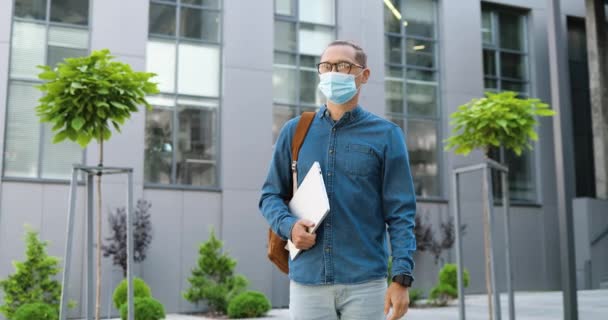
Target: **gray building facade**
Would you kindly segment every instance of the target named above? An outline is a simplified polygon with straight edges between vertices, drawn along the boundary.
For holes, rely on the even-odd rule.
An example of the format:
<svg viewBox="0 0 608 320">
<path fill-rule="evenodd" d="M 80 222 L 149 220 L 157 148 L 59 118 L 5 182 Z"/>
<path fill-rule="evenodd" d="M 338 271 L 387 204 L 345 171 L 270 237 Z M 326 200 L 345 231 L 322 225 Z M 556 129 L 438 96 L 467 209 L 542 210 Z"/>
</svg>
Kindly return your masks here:
<svg viewBox="0 0 608 320">
<path fill-rule="evenodd" d="M 443 150 L 442 142 L 450 132 L 449 115 L 462 104 L 489 91 L 512 90 L 550 102 L 549 56 L 546 36 L 548 14 L 545 0 L 458 1 L 440 0 L 265 0 L 257 1 L 235 0 L 54 0 L 38 1 L 0 0 L 0 143 L 4 152 L 0 188 L 0 279 L 13 271 L 11 261 L 24 258 L 24 224 L 40 231 L 41 238 L 50 241 L 49 254 L 62 257 L 65 243 L 70 166 L 74 162 L 97 165 L 98 151 L 94 143 L 84 151 L 73 145 L 50 145 L 50 130 L 36 121 L 35 64 L 53 64 L 65 57 L 85 54 L 91 50 L 107 48 L 121 61 L 128 63 L 136 70 L 157 72 L 162 94 L 151 98 L 154 110 L 138 112 L 106 145 L 105 165 L 134 167 L 135 197 L 151 201 L 154 237 L 146 260 L 135 268 L 169 312 L 189 312 L 201 309 L 181 297 L 188 286 L 187 280 L 198 256 L 198 246 L 208 238 L 212 227 L 224 242 L 225 250 L 238 260 L 237 271 L 248 277 L 251 288 L 265 293 L 277 307 L 288 305 L 288 279 L 266 259 L 267 224 L 257 209 L 260 189 L 268 168 L 275 136 L 285 120 L 300 112 L 316 108 L 323 101 L 316 89 L 315 65 L 324 46 L 333 39 L 352 39 L 367 51 L 371 78 L 362 90 L 361 106 L 400 124 L 406 133 L 418 195 L 418 212 L 422 221 L 436 227 L 451 220 L 451 169 L 481 161 L 479 152 L 464 158 Z M 541 119 L 538 142 L 521 160 L 507 154 L 497 155 L 514 168 L 511 179 L 513 199 L 511 230 L 515 290 L 557 290 L 561 289 L 553 127 L 551 119 Z M 466 268 L 471 272 L 470 292 L 484 292 L 481 174 L 462 178 L 461 210 L 467 228 L 463 244 Z M 84 187 L 80 188 L 69 297 L 81 302 L 71 315 L 82 315 L 84 298 Z M 424 251 L 416 254 L 415 287 L 427 290 L 433 286 L 442 263 L 456 259 L 448 250 L 438 260 Z M 570 33 L 566 43 L 574 44 L 586 13 L 584 1 L 562 0 L 562 24 Z M 125 205 L 124 179 L 106 176 L 103 181 L 104 211 Z M 112 291 L 123 273 L 104 258 L 102 311 L 117 313 L 110 305 Z M 557 133 L 569 135 L 567 141 L 578 146 L 589 139 L 589 132 L 576 131 L 570 126 Z M 504 289 L 504 246 L 499 245 L 496 253 L 500 288 Z M 590 104 L 578 101 L 574 110 L 569 98 L 561 104 L 570 113 L 584 112 Z M 569 70 L 585 57 L 571 45 Z M 590 158 L 576 159 L 577 173 L 583 173 Z M 586 185 L 591 182 L 578 178 L 565 183 Z M 597 269 L 598 280 L 608 276 L 605 268 Z M 593 189 L 577 196 L 594 197 Z M 495 239 L 505 238 L 499 226 Z M 585 117 L 572 126 L 585 126 Z M 572 95 L 585 91 L 573 86 Z M 110 233 L 104 223 L 104 238 Z M 597 245 L 608 245 L 605 237 Z"/>
</svg>

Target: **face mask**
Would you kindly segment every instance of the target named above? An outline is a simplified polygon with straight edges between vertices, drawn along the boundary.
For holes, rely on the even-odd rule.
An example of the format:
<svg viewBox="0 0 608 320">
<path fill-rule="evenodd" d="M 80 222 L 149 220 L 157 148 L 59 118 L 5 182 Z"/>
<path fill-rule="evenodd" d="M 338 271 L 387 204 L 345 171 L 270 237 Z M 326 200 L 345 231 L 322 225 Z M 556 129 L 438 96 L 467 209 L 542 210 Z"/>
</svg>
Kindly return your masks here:
<svg viewBox="0 0 608 320">
<path fill-rule="evenodd" d="M 355 76 L 351 74 L 347 74 L 336 72 L 329 72 L 320 74 L 320 82 L 318 86 L 319 90 L 327 97 L 327 99 L 336 104 L 343 104 L 351 100 L 356 95 L 358 88 L 356 87 L 355 78 L 362 74 L 362 72 Z"/>
</svg>

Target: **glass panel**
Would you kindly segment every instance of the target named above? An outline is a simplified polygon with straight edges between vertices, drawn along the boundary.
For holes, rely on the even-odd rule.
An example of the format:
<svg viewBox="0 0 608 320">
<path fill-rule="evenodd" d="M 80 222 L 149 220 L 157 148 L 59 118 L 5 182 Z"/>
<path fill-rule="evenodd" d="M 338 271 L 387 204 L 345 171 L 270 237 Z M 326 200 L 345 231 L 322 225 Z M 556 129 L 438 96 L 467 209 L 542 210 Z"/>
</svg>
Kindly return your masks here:
<svg viewBox="0 0 608 320">
<path fill-rule="evenodd" d="M 510 198 L 514 200 L 529 201 L 535 201 L 535 188 L 533 174 L 533 160 L 532 151 L 523 152 L 521 156 L 518 156 L 512 152 L 508 151 L 505 152 L 506 160 L 509 166 Z"/>
<path fill-rule="evenodd" d="M 527 85 L 524 83 L 508 81 L 501 81 L 502 86 L 501 90 L 506 90 L 524 93 L 527 92 Z"/>
<path fill-rule="evenodd" d="M 219 0 L 181 0 L 181 3 L 186 4 L 191 4 L 196 5 L 213 8 L 219 8 Z M 175 0 L 168 0 L 170 1 L 175 2 Z M 168 1 L 167 0 L 163 0 L 166 1 Z"/>
<path fill-rule="evenodd" d="M 400 12 L 396 9 L 401 7 L 401 0 L 391 0 L 389 5 L 385 0 L 384 5 L 384 20 L 385 32 L 401 34 L 402 32 L 402 28 L 403 24 L 401 20 L 402 17 Z"/>
<path fill-rule="evenodd" d="M 279 52 L 275 52 L 274 55 L 274 64 L 283 65 L 293 66 L 296 65 L 296 55 L 294 54 L 283 53 Z"/>
<path fill-rule="evenodd" d="M 483 43 L 486 44 L 493 44 L 494 42 L 493 38 L 492 25 L 492 13 L 489 11 L 484 10 L 483 12 L 482 10 L 482 33 Z"/>
<path fill-rule="evenodd" d="M 149 26 L 149 34 L 156 34 L 174 36 L 176 35 L 176 7 L 173 5 L 167 5 L 154 3 L 150 3 Z"/>
<path fill-rule="evenodd" d="M 306 1 L 299 0 L 298 3 L 299 17 L 300 21 L 307 22 L 323 24 L 332 25 L 334 24 L 335 16 L 335 0 L 304 0 Z"/>
<path fill-rule="evenodd" d="M 334 32 L 333 28 L 326 27 L 315 25 L 306 25 L 302 24 L 300 28 L 298 35 L 299 35 L 299 53 L 305 54 L 319 56 L 321 55 L 328 44 L 334 40 Z"/>
<path fill-rule="evenodd" d="M 397 113 L 404 114 L 404 89 L 403 80 L 394 79 L 396 80 L 388 80 L 385 82 L 386 98 L 387 111 L 391 113 Z"/>
<path fill-rule="evenodd" d="M 411 80 L 417 80 L 429 82 L 434 82 L 437 80 L 436 77 L 436 73 L 432 71 L 428 71 L 415 69 L 408 69 L 407 72 L 407 78 Z"/>
<path fill-rule="evenodd" d="M 295 15 L 295 7 L 293 4 L 293 0 L 275 0 L 275 13 L 277 14 L 291 16 Z"/>
<path fill-rule="evenodd" d="M 389 79 L 392 80 L 399 80 L 403 79 L 403 68 L 401 67 L 386 66 L 386 71 L 385 69 L 386 74 L 386 78 L 397 78 L 395 79 Z"/>
<path fill-rule="evenodd" d="M 435 1 L 429 0 L 409 0 L 405 2 L 405 8 L 403 14 L 403 18 L 407 23 L 406 34 L 420 36 L 430 38 L 435 38 Z"/>
<path fill-rule="evenodd" d="M 188 38 L 193 38 L 213 42 L 219 42 L 219 14 L 220 13 L 192 8 L 182 7 L 181 9 L 180 32 L 180 36 Z"/>
<path fill-rule="evenodd" d="M 14 6 L 15 4 L 14 13 L 15 17 L 40 20 L 45 20 L 46 14 L 46 0 L 15 0 Z"/>
<path fill-rule="evenodd" d="M 217 140 L 216 136 L 217 128 L 217 107 L 203 108 L 198 106 L 182 105 L 178 105 L 178 118 L 179 122 L 177 142 L 176 159 L 177 184 L 184 185 L 211 186 L 216 185 L 216 150 Z"/>
<path fill-rule="evenodd" d="M 495 76 L 497 76 L 496 59 L 495 51 L 493 50 L 484 49 L 483 52 L 483 59 L 484 75 Z"/>
<path fill-rule="evenodd" d="M 500 56 L 501 58 L 501 77 L 506 77 L 524 80 L 527 78 L 526 74 L 525 57 L 519 54 L 514 54 L 510 53 L 502 52 Z"/>
<path fill-rule="evenodd" d="M 300 57 L 300 66 L 303 68 L 307 68 L 313 70 L 317 73 L 317 68 L 316 64 L 320 61 L 320 57 L 316 56 L 302 55 Z"/>
<path fill-rule="evenodd" d="M 42 151 L 43 157 L 41 177 L 51 179 L 69 179 L 71 176 L 73 165 L 75 163 L 82 163 L 83 159 L 83 150 L 78 144 L 67 139 L 58 144 L 53 144 L 52 141 L 56 133 L 51 131 L 51 125 L 45 123 L 43 126 L 43 140 Z"/>
<path fill-rule="evenodd" d="M 58 22 L 73 24 L 84 25 L 88 25 L 89 7 L 89 0 L 51 0 L 51 21 Z"/>
<path fill-rule="evenodd" d="M 12 82 L 9 86 L 7 112 L 4 163 L 4 176 L 36 178 L 39 157 L 40 127 L 40 123 L 34 109 L 38 104 L 38 100 L 42 93 L 31 83 L 19 82 Z"/>
<path fill-rule="evenodd" d="M 273 92 L 274 100 L 279 102 L 290 103 L 296 103 L 296 81 L 297 73 L 295 68 L 276 67 L 276 65 L 273 69 Z"/>
<path fill-rule="evenodd" d="M 487 79 L 484 79 L 484 86 L 486 90 L 497 90 L 498 87 L 497 80 L 489 79 L 485 78 Z"/>
<path fill-rule="evenodd" d="M 274 45 L 276 50 L 281 50 L 293 52 L 297 51 L 296 32 L 296 24 L 294 23 L 283 21 L 275 21 L 274 41 L 275 41 Z"/>
<path fill-rule="evenodd" d="M 407 143 L 410 160 L 410 164 L 415 186 L 416 194 L 420 196 L 439 196 L 439 190 L 437 152 L 437 130 L 435 122 L 408 120 L 407 125 Z"/>
<path fill-rule="evenodd" d="M 300 102 L 302 103 L 319 105 L 323 103 L 323 97 L 322 93 L 318 90 L 317 85 L 318 87 L 319 77 L 317 71 L 312 71 L 300 70 Z"/>
<path fill-rule="evenodd" d="M 175 44 L 173 41 L 151 40 L 147 42 L 146 61 L 146 70 L 157 74 L 157 76 L 151 80 L 157 82 L 160 91 L 171 93 L 175 92 L 175 76 L 176 54 Z"/>
<path fill-rule="evenodd" d="M 500 34 L 500 44 L 501 48 L 523 51 L 525 49 L 524 44 L 524 33 L 523 17 L 519 15 L 505 12 L 499 12 Z"/>
<path fill-rule="evenodd" d="M 178 64 L 178 92 L 181 94 L 196 95 L 214 97 L 219 97 L 220 56 L 219 55 L 219 48 L 214 46 L 206 46 L 183 43 L 179 45 Z"/>
<path fill-rule="evenodd" d="M 172 134 L 173 130 L 172 119 L 173 111 L 168 109 L 155 107 L 155 109 L 146 112 L 145 149 L 144 173 L 146 182 L 167 184 L 171 184 L 171 177 L 173 146 Z"/>
<path fill-rule="evenodd" d="M 49 32 L 47 64 L 54 67 L 58 62 L 62 62 L 65 58 L 72 57 L 79 57 L 86 56 L 88 52 L 88 30 L 60 27 L 50 27 Z"/>
<path fill-rule="evenodd" d="M 272 129 L 273 135 L 273 144 L 275 143 L 281 130 L 285 123 L 296 116 L 296 108 L 287 106 L 275 105 L 273 108 L 273 125 Z"/>
<path fill-rule="evenodd" d="M 407 93 L 408 115 L 414 115 L 435 116 L 437 113 L 437 87 L 433 84 L 427 84 L 416 82 L 416 83 L 408 81 L 407 84 Z"/>
<path fill-rule="evenodd" d="M 386 36 L 385 53 L 385 58 L 387 63 L 399 64 L 403 64 L 402 58 L 403 54 L 401 48 L 401 44 L 402 38 L 398 37 Z"/>
<path fill-rule="evenodd" d="M 27 78 L 38 80 L 37 75 L 42 71 L 35 66 L 46 64 L 45 57 L 46 35 L 46 30 L 45 26 L 31 23 L 19 22 L 15 21 L 13 25 L 13 35 L 11 49 L 11 60 L 10 73 L 11 77 Z"/>
<path fill-rule="evenodd" d="M 406 120 L 400 117 L 392 116 L 388 115 L 390 116 L 387 116 L 387 119 L 392 122 L 399 126 L 402 130 L 403 131 L 405 132 L 405 122 Z"/>
<path fill-rule="evenodd" d="M 407 49 L 407 56 L 406 61 L 407 65 L 411 65 L 429 68 L 435 68 L 435 49 L 434 51 L 435 46 L 434 42 L 415 39 L 407 39 L 406 43 Z"/>
</svg>

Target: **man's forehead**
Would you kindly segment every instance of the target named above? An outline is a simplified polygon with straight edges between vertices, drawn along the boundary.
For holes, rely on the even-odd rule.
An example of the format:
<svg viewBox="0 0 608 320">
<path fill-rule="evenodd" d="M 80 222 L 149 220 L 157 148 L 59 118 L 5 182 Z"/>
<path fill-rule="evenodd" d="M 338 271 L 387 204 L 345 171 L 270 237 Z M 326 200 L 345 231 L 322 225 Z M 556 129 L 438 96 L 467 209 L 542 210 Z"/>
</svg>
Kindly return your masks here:
<svg viewBox="0 0 608 320">
<path fill-rule="evenodd" d="M 354 62 L 356 53 L 355 49 L 349 46 L 343 45 L 334 45 L 326 48 L 322 56 L 321 57 L 321 61 L 333 62 L 346 61 Z"/>
</svg>

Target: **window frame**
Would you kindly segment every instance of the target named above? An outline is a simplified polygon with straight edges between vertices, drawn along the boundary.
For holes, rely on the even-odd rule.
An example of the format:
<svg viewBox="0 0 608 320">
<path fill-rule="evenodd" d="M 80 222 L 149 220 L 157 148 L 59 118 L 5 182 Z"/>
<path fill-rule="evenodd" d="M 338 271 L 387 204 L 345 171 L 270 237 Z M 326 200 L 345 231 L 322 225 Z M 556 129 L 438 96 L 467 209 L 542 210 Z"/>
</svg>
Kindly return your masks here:
<svg viewBox="0 0 608 320">
<path fill-rule="evenodd" d="M 535 93 L 535 84 L 532 80 L 534 77 L 534 64 L 532 58 L 534 53 L 533 38 L 529 32 L 532 18 L 530 10 L 523 9 L 485 2 L 483 2 L 481 8 L 481 13 L 483 16 L 484 11 L 489 11 L 491 15 L 491 27 L 490 32 L 494 35 L 500 36 L 500 28 L 499 15 L 501 12 L 518 15 L 522 20 L 522 24 L 523 30 L 521 35 L 523 43 L 522 50 L 502 49 L 500 43 L 500 38 L 494 39 L 494 45 L 489 47 L 483 39 L 483 25 L 481 31 L 482 53 L 482 63 L 484 63 L 483 58 L 483 51 L 487 49 L 495 51 L 494 58 L 496 77 L 488 77 L 482 67 L 484 84 L 483 90 L 491 92 L 500 92 L 502 87 L 502 81 L 508 81 L 522 84 L 526 87 L 526 92 L 516 91 L 525 96 L 533 96 Z M 541 167 L 539 152 L 536 141 L 531 141 L 534 150 L 524 150 L 530 157 L 526 165 L 530 167 L 530 173 L 529 178 L 532 184 L 532 195 L 529 200 L 517 199 L 512 198 L 513 193 L 509 191 L 510 197 L 509 202 L 514 206 L 535 207 L 541 207 L 541 196 L 540 173 L 536 169 Z M 500 55 L 502 52 L 519 54 L 524 58 L 525 80 L 514 79 L 507 77 L 501 77 L 501 68 Z M 506 150 L 502 147 L 497 150 L 498 160 L 503 164 L 506 160 Z M 489 78 L 497 82 L 497 90 L 488 89 L 485 85 L 485 80 Z M 503 197 L 494 190 L 495 204 L 500 206 Z M 493 173 L 493 179 L 498 181 L 493 184 L 501 189 L 500 175 Z M 513 184 L 509 182 L 510 189 Z"/>
<path fill-rule="evenodd" d="M 92 12 L 92 6 L 89 0 L 88 11 L 87 25 L 71 24 L 51 21 L 51 4 L 53 0 L 46 0 L 45 15 L 45 19 L 32 19 L 15 16 L 15 0 L 13 3 L 11 15 L 9 46 L 12 47 L 14 26 L 15 22 L 20 22 L 41 25 L 45 27 L 44 51 L 44 62 L 48 65 L 49 49 L 49 32 L 52 27 L 60 27 L 84 30 L 88 31 L 86 54 L 91 54 L 91 32 L 90 27 Z M 45 123 L 40 123 L 39 128 L 38 155 L 36 171 L 36 177 L 29 177 L 6 175 L 6 160 L 7 144 L 6 142 L 8 130 L 7 122 L 9 117 L 5 117 L 3 143 L 2 152 L 3 152 L 0 176 L 0 181 L 31 182 L 37 182 L 61 184 L 65 184 L 70 183 L 71 178 L 71 174 L 62 179 L 56 178 L 48 178 L 42 177 L 42 166 L 44 158 Z M 12 50 L 9 50 L 6 91 L 5 104 L 7 113 L 11 93 L 9 91 L 12 83 L 15 82 L 27 83 L 33 85 L 45 83 L 38 79 L 18 77 L 11 76 L 11 67 L 13 59 Z M 81 156 L 78 164 L 84 164 L 87 160 L 87 148 L 83 148 L 81 152 Z M 78 177 L 79 183 L 83 181 L 84 175 L 79 173 Z"/>
<path fill-rule="evenodd" d="M 301 71 L 308 71 L 318 75 L 318 71 L 315 66 L 311 67 L 302 67 L 301 62 L 301 56 L 309 56 L 300 52 L 300 38 L 299 31 L 301 25 L 310 26 L 319 26 L 325 28 L 332 28 L 334 41 L 338 37 L 338 20 L 339 0 L 330 0 L 334 2 L 334 25 L 328 24 L 301 21 L 299 14 L 299 2 L 304 0 L 289 0 L 293 7 L 293 16 L 284 15 L 276 13 L 276 0 L 273 0 L 273 39 L 276 34 L 275 26 L 277 21 L 293 23 L 295 27 L 295 38 L 296 50 L 292 51 L 277 49 L 276 45 L 273 40 L 273 74 L 276 67 L 288 70 L 292 70 L 296 72 L 295 91 L 295 102 L 288 103 L 275 100 L 274 87 L 273 90 L 272 113 L 272 122 L 274 127 L 275 115 L 275 108 L 287 108 L 294 111 L 296 116 L 305 111 L 313 110 L 317 110 L 321 107 L 315 103 L 303 103 L 301 100 Z M 282 54 L 286 54 L 295 56 L 295 65 L 278 64 L 274 61 L 277 53 Z M 273 133 L 273 146 L 276 139 Z"/>
<path fill-rule="evenodd" d="M 424 196 L 416 194 L 417 199 L 424 202 L 446 202 L 445 185 L 442 173 L 445 165 L 444 157 L 441 156 L 442 152 L 443 122 L 443 103 L 442 90 L 443 86 L 442 81 L 441 38 L 440 27 L 441 25 L 439 9 L 441 4 L 439 0 L 431 0 L 433 4 L 434 34 L 432 38 L 415 35 L 409 35 L 407 31 L 407 27 L 402 24 L 407 21 L 403 15 L 400 24 L 400 33 L 388 32 L 384 24 L 383 27 L 383 32 L 385 51 L 387 45 L 388 37 L 400 40 L 402 56 L 400 64 L 389 62 L 386 58 L 386 54 L 384 54 L 384 64 L 385 70 L 392 67 L 403 69 L 401 78 L 389 76 L 385 73 L 384 85 L 386 94 L 386 80 L 398 79 L 402 82 L 403 102 L 402 108 L 403 112 L 391 112 L 385 99 L 385 117 L 403 121 L 403 130 L 407 137 L 408 120 L 427 123 L 434 123 L 436 135 L 436 142 L 435 149 L 437 169 L 436 179 L 437 187 L 437 194 Z M 436 89 L 435 97 L 436 101 L 435 116 L 410 114 L 408 106 L 407 95 L 409 84 L 418 84 L 431 85 L 432 82 Z M 433 49 L 434 67 L 432 68 L 408 64 L 407 57 L 408 53 L 407 48 L 407 43 L 409 39 L 426 41 L 433 44 Z M 427 81 L 408 78 L 408 70 L 428 72 L 433 72 L 435 81 Z M 405 12 L 408 4 L 408 0 L 401 0 L 401 8 L 397 8 L 401 12 Z M 383 3 L 383 24 L 385 20 L 386 9 Z"/>
<path fill-rule="evenodd" d="M 223 84 L 223 44 L 223 37 L 224 5 L 223 0 L 218 0 L 218 7 L 213 7 L 184 3 L 180 0 L 171 1 L 155 0 L 149 0 L 149 4 L 153 3 L 167 5 L 171 5 L 175 7 L 175 33 L 173 36 L 154 34 L 150 33 L 148 21 L 148 34 L 146 42 L 159 40 L 172 43 L 175 47 L 175 52 L 174 81 L 173 92 L 160 92 L 158 96 L 172 96 L 173 106 L 171 110 L 172 132 L 172 147 L 170 183 L 160 183 L 147 181 L 145 170 L 145 144 L 144 147 L 144 158 L 142 163 L 144 168 L 143 181 L 143 187 L 151 189 L 180 190 L 186 190 L 220 192 L 222 189 L 221 170 L 222 166 L 221 131 L 222 110 L 223 98 L 222 92 Z M 179 114 L 180 108 L 178 102 L 180 98 L 188 98 L 210 100 L 217 102 L 217 114 L 215 122 L 216 128 L 215 136 L 216 144 L 215 149 L 216 153 L 214 161 L 215 171 L 214 178 L 216 183 L 213 185 L 190 185 L 177 183 L 178 178 L 177 173 L 177 151 L 179 127 Z M 218 76 L 218 97 L 197 95 L 180 94 L 178 90 L 179 56 L 179 48 L 181 43 L 200 45 L 207 47 L 212 46 L 217 48 L 219 57 L 218 64 L 219 75 Z M 205 11 L 217 12 L 220 20 L 218 24 L 218 42 L 200 39 L 184 37 L 180 35 L 181 7 L 198 9 Z M 145 128 L 147 123 L 144 119 L 144 140 L 147 135 Z M 146 51 L 146 62 L 149 57 Z M 159 107 L 152 105 L 153 110 Z"/>
</svg>

